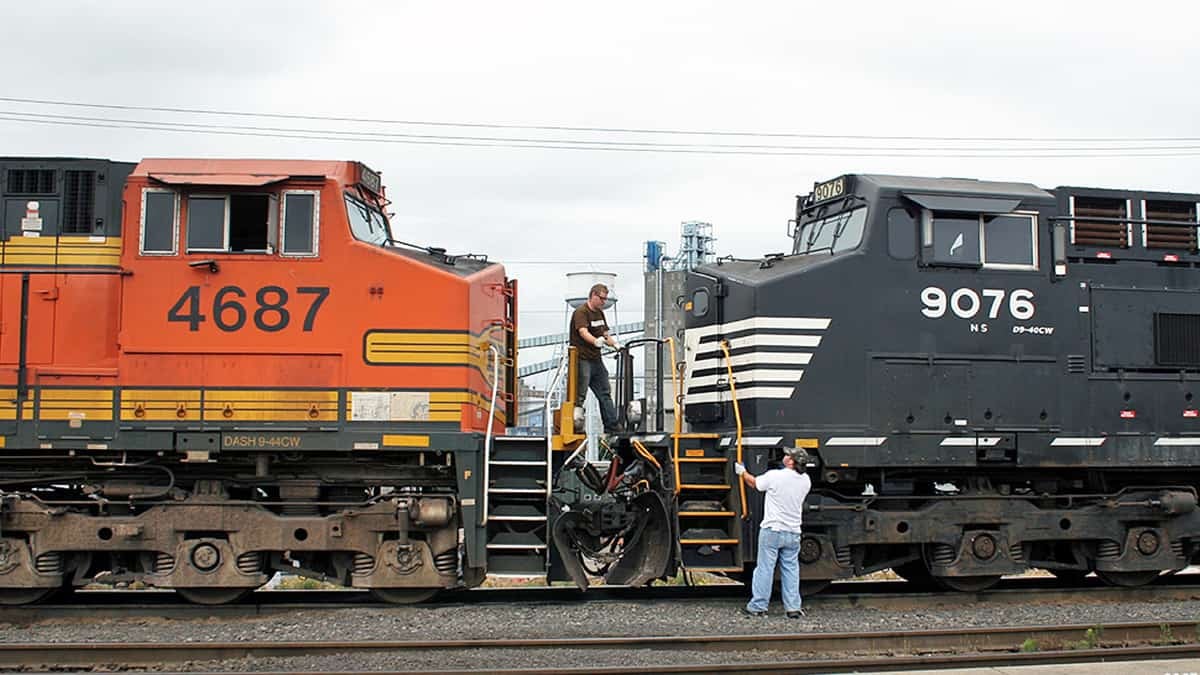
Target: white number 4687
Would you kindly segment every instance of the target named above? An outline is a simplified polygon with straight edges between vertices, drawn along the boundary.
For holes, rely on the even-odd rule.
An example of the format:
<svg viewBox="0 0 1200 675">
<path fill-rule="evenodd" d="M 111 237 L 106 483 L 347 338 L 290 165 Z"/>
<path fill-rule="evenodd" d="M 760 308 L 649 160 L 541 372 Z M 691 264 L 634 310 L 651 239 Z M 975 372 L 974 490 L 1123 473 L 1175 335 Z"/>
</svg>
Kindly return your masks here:
<svg viewBox="0 0 1200 675">
<path fill-rule="evenodd" d="M 930 286 L 922 289 L 921 296 L 923 304 L 922 315 L 931 318 L 942 318 L 948 309 L 961 319 L 973 319 L 986 309 L 986 316 L 991 319 L 998 318 L 1005 303 L 1006 295 L 1008 312 L 1014 319 L 1024 321 L 1032 318 L 1035 312 L 1035 306 L 1033 302 L 1033 292 L 1027 289 L 1015 289 L 1010 292 L 1005 289 L 984 289 L 980 292 L 970 288 L 959 288 L 948 293 L 940 287 Z"/>
</svg>

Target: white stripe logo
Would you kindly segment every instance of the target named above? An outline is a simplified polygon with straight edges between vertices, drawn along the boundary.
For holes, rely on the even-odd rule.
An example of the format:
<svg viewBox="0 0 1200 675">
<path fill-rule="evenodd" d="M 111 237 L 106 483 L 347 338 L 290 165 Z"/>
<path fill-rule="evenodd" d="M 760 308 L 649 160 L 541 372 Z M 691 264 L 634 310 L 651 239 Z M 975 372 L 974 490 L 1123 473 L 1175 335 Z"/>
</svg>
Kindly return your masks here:
<svg viewBox="0 0 1200 675">
<path fill-rule="evenodd" d="M 804 366 L 809 365 L 831 322 L 829 318 L 807 317 L 752 317 L 719 325 L 688 329 L 685 334 L 686 388 L 685 404 L 724 402 L 731 400 L 730 392 L 729 369 L 734 369 L 733 380 L 738 400 L 761 398 L 790 399 L 804 374 Z M 727 339 L 729 351 L 742 351 L 726 360 L 719 341 L 710 338 L 717 336 L 735 336 Z M 710 390 L 696 392 L 700 387 Z"/>
</svg>

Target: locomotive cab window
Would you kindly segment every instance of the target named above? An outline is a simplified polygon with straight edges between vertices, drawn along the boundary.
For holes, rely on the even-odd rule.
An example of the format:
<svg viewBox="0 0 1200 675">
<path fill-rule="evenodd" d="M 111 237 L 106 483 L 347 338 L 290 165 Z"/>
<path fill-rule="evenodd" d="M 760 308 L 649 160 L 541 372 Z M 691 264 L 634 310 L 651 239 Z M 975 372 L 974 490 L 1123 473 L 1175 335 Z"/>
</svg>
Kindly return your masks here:
<svg viewBox="0 0 1200 675">
<path fill-rule="evenodd" d="M 281 253 L 286 256 L 309 257 L 317 255 L 319 198 L 319 193 L 310 191 L 288 191 L 283 194 L 282 240 Z"/>
<path fill-rule="evenodd" d="M 189 195 L 187 202 L 187 251 L 192 252 L 227 252 L 270 253 L 274 248 L 275 210 L 272 206 L 276 199 L 273 195 L 257 194 L 201 195 Z"/>
<path fill-rule="evenodd" d="M 386 218 L 379 209 L 355 198 L 347 193 L 345 199 L 351 232 L 356 239 L 372 244 L 383 245 L 387 244 L 391 239 Z"/>
<path fill-rule="evenodd" d="M 923 213 L 924 220 L 922 242 L 925 252 L 924 258 L 927 264 L 1005 269 L 1037 269 L 1037 256 L 1036 215 L 1023 213 L 1001 214 L 982 214 L 927 211 Z"/>
<path fill-rule="evenodd" d="M 866 222 L 867 211 L 865 207 L 858 208 L 800 224 L 795 233 L 793 254 L 815 253 L 824 251 L 835 254 L 857 248 L 861 243 Z"/>
<path fill-rule="evenodd" d="M 145 189 L 142 195 L 140 244 L 140 253 L 144 255 L 173 255 L 177 252 L 176 243 L 178 239 L 178 194 L 171 190 Z"/>
</svg>

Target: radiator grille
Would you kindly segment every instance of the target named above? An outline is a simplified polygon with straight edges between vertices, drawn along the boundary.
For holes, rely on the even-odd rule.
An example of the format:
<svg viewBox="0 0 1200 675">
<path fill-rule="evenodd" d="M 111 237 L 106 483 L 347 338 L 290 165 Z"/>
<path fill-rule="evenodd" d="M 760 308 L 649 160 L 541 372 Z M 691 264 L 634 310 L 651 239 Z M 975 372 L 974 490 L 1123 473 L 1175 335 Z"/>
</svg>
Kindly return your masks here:
<svg viewBox="0 0 1200 675">
<path fill-rule="evenodd" d="M 1082 373 L 1086 372 L 1086 357 L 1083 355 L 1074 355 L 1070 354 L 1066 356 L 1067 372 L 1070 373 Z"/>
<path fill-rule="evenodd" d="M 78 233 L 89 234 L 93 232 L 95 171 L 73 171 L 69 170 L 64 172 L 64 186 L 62 232 L 67 233 Z"/>
<path fill-rule="evenodd" d="M 1158 365 L 1194 367 L 1200 366 L 1200 314 L 1155 313 L 1155 360 Z"/>
<path fill-rule="evenodd" d="M 1186 249 L 1193 252 L 1197 248 L 1196 211 L 1194 202 L 1170 202 L 1158 200 L 1146 200 L 1146 248 Z"/>
<path fill-rule="evenodd" d="M 1072 244 L 1113 247 L 1128 247 L 1128 239 L 1127 206 L 1125 200 L 1120 199 L 1076 196 L 1074 200 L 1074 230 Z"/>
<path fill-rule="evenodd" d="M 7 187 L 6 192 L 10 194 L 24 194 L 35 195 L 55 193 L 55 171 L 51 169 L 8 169 L 7 174 Z"/>
</svg>

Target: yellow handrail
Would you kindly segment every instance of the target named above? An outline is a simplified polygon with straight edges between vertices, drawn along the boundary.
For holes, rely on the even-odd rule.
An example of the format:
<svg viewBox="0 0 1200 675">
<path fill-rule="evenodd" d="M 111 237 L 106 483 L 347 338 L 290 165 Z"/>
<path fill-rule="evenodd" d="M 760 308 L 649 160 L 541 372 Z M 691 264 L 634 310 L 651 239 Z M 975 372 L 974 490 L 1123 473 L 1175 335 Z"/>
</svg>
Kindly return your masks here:
<svg viewBox="0 0 1200 675">
<path fill-rule="evenodd" d="M 679 409 L 679 404 L 682 398 L 679 388 L 680 381 L 678 375 L 677 360 L 675 354 L 675 340 L 672 336 L 667 338 L 670 349 L 670 355 L 672 382 L 674 425 L 676 435 L 682 432 L 682 420 Z"/>
<path fill-rule="evenodd" d="M 680 484 L 681 478 L 679 462 L 679 435 L 681 431 L 681 417 L 679 413 L 679 403 L 681 399 L 675 354 L 675 341 L 673 337 L 668 337 L 667 341 L 670 349 L 674 423 L 673 446 L 674 484 L 674 491 L 677 496 L 680 491 Z"/>
<path fill-rule="evenodd" d="M 737 434 L 736 441 L 737 463 L 743 463 L 742 434 L 743 429 L 739 403 L 736 394 L 736 387 L 732 369 L 731 358 L 728 341 L 723 340 L 720 345 L 724 356 L 735 417 Z M 746 520 L 749 516 L 746 506 L 745 481 L 737 475 L 741 505 L 742 518 Z"/>
</svg>

